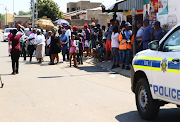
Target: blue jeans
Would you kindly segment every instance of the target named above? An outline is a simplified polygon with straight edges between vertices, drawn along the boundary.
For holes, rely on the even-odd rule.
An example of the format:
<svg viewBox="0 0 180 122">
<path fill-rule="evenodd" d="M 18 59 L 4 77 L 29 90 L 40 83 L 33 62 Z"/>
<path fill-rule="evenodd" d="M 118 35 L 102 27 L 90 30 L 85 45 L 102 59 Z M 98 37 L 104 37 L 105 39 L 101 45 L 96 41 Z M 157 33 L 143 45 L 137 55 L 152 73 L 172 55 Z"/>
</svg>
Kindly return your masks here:
<svg viewBox="0 0 180 122">
<path fill-rule="evenodd" d="M 123 60 L 123 51 L 119 51 L 120 62 L 121 61 Z"/>
<path fill-rule="evenodd" d="M 66 54 L 68 49 L 67 45 L 63 45 L 62 52 L 63 57 L 63 61 L 65 61 L 65 54 Z"/>
<path fill-rule="evenodd" d="M 124 66 L 126 61 L 126 66 L 129 66 L 130 58 L 130 56 L 131 50 L 129 49 L 121 51 L 123 52 L 123 64 Z"/>
<path fill-rule="evenodd" d="M 101 56 L 102 58 L 104 53 L 105 54 L 106 51 L 105 48 L 101 47 L 100 49 L 99 47 L 99 52 Z"/>
</svg>

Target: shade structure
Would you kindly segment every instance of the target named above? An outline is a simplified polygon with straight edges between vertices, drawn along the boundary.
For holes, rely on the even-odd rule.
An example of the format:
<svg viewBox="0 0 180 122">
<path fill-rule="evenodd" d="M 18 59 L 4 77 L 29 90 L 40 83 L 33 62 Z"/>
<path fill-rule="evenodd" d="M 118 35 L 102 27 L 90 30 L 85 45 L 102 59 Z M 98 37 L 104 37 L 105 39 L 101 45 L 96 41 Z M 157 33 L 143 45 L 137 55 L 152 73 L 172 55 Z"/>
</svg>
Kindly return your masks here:
<svg viewBox="0 0 180 122">
<path fill-rule="evenodd" d="M 54 27 L 54 25 L 51 20 L 44 19 L 40 19 L 34 24 L 37 25 L 44 27 Z"/>
<path fill-rule="evenodd" d="M 58 19 L 60 20 L 56 20 L 55 23 L 56 24 L 61 25 L 59 24 L 63 25 L 67 25 L 71 24 L 67 21 L 63 19 Z"/>
</svg>

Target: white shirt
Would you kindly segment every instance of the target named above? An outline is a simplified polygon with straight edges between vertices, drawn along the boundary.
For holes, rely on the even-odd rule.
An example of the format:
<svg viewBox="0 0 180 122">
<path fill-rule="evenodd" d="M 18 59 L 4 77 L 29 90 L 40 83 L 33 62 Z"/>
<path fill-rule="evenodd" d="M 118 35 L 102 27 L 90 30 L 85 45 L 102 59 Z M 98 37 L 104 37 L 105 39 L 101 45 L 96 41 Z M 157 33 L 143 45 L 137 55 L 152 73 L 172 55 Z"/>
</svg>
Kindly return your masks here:
<svg viewBox="0 0 180 122">
<path fill-rule="evenodd" d="M 33 33 L 31 34 L 30 34 L 28 39 L 31 39 L 35 37 L 36 38 L 37 35 Z M 35 39 L 31 40 L 29 43 L 30 45 L 34 45 Z"/>
<path fill-rule="evenodd" d="M 35 40 L 35 44 L 40 45 L 42 44 L 45 45 L 45 38 L 43 34 L 40 34 L 39 36 L 38 34 Z"/>
<path fill-rule="evenodd" d="M 69 36 L 71 40 L 71 30 L 69 29 L 65 31 L 67 32 L 65 33 L 68 37 L 69 39 Z"/>
<path fill-rule="evenodd" d="M 143 35 L 144 26 L 143 28 L 143 26 L 140 28 L 139 29 L 137 32 L 136 37 L 139 37 Z M 137 38 L 137 41 L 141 41 L 142 39 L 143 38 L 139 38 L 138 40 Z"/>
<path fill-rule="evenodd" d="M 116 33 L 112 32 L 111 39 L 111 47 L 114 48 L 119 48 L 119 33 Z"/>
<path fill-rule="evenodd" d="M 51 37 L 49 37 L 49 39 L 47 41 L 47 45 L 50 45 L 51 41 Z"/>
</svg>

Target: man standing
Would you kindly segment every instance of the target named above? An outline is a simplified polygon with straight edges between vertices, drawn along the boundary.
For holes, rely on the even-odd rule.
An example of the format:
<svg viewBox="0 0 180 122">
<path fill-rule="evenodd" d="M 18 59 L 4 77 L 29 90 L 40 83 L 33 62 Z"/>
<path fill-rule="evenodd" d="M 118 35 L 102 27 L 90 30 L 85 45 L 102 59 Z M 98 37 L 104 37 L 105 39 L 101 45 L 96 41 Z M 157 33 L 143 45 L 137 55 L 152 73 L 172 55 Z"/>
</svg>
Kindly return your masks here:
<svg viewBox="0 0 180 122">
<path fill-rule="evenodd" d="M 34 44 L 36 36 L 36 31 L 34 28 L 33 33 L 30 34 L 28 40 L 28 44 L 27 42 L 28 46 L 28 49 L 27 47 L 28 53 L 30 56 L 30 63 L 32 60 L 32 56 L 35 49 Z"/>
<path fill-rule="evenodd" d="M 160 26 L 160 22 L 158 21 L 156 21 L 154 25 L 155 27 L 155 32 L 156 30 L 155 35 L 155 40 L 156 40 L 160 41 L 164 36 L 166 33 L 166 31 L 162 28 Z"/>
<path fill-rule="evenodd" d="M 142 25 L 142 21 L 137 21 L 136 25 L 137 25 L 138 30 L 136 36 L 137 43 L 137 47 L 135 48 L 137 48 L 137 52 L 138 52 L 142 51 L 143 47 L 142 46 L 144 45 L 141 44 L 142 40 L 142 38 L 144 27 Z"/>
<path fill-rule="evenodd" d="M 102 30 L 100 27 L 101 27 L 100 23 L 98 23 L 96 24 L 97 30 L 97 37 L 99 42 L 102 43 L 102 39 L 103 35 Z"/>
<path fill-rule="evenodd" d="M 70 42 L 71 38 L 71 33 L 70 26 L 66 25 L 65 27 L 66 31 L 66 33 L 65 33 L 69 39 L 68 39 Z M 67 53 L 67 61 L 69 61 L 69 47 L 71 46 L 68 46 Z M 67 45 L 71 44 L 69 43 L 69 41 Z"/>
<path fill-rule="evenodd" d="M 69 37 L 65 34 L 66 32 L 65 28 L 64 30 L 63 28 L 62 33 L 60 36 L 60 40 L 63 47 L 62 48 L 63 61 L 65 61 L 65 55 L 67 52 L 69 45 L 68 46 L 69 42 Z"/>
<path fill-rule="evenodd" d="M 153 41 L 154 32 L 154 28 L 149 24 L 149 19 L 145 19 L 144 22 L 144 29 L 142 37 L 142 40 L 140 44 L 142 44 L 143 41 L 143 50 L 149 49 L 148 48 L 148 44 L 152 41 Z"/>
<path fill-rule="evenodd" d="M 130 29 L 132 25 L 128 22 L 125 24 L 125 29 L 122 31 L 121 32 L 119 36 L 120 45 L 119 46 L 119 50 L 122 50 L 123 56 L 122 69 L 126 68 L 126 70 L 130 70 L 129 64 L 130 62 L 130 55 L 132 47 L 132 45 L 134 41 L 134 36 L 131 30 Z M 125 67 L 125 63 L 126 61 L 126 65 Z"/>
<path fill-rule="evenodd" d="M 107 36 L 106 47 L 106 60 L 104 61 L 107 61 L 109 52 L 111 51 L 111 39 L 112 31 L 114 27 L 114 19 L 111 19 L 110 21 L 110 25 L 107 31 L 105 33 L 106 38 Z M 112 55 L 110 52 L 111 57 L 112 59 Z"/>
<path fill-rule="evenodd" d="M 60 36 L 62 33 L 62 26 L 60 24 L 59 27 L 58 32 Z"/>
<path fill-rule="evenodd" d="M 12 44 L 11 56 L 12 64 L 12 71 L 13 69 L 12 75 L 18 74 L 19 73 L 19 69 L 18 71 L 19 67 L 19 60 L 21 48 L 20 45 L 20 39 L 24 33 L 22 30 L 22 34 L 15 35 L 17 34 L 17 30 L 15 29 L 13 29 L 12 32 L 13 36 L 12 34 L 12 37 L 10 37 L 10 40 Z"/>
</svg>

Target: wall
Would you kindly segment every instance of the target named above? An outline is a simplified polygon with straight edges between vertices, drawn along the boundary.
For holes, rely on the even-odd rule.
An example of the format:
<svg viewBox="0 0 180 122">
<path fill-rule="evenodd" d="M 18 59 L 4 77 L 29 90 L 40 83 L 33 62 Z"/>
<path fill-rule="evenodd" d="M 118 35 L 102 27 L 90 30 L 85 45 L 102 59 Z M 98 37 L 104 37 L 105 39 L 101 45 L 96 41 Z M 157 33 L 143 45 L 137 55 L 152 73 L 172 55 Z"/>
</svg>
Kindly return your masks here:
<svg viewBox="0 0 180 122">
<path fill-rule="evenodd" d="M 99 13 L 98 22 L 102 25 L 100 26 L 105 25 L 107 28 L 107 14 L 103 13 L 101 13 L 100 15 Z"/>
<path fill-rule="evenodd" d="M 87 24 L 91 23 L 91 20 L 81 20 L 73 19 L 75 20 L 71 20 L 71 26 L 83 26 L 86 22 Z"/>
<path fill-rule="evenodd" d="M 8 13 L 6 14 L 5 15 L 5 24 L 6 26 L 9 22 L 13 22 L 13 14 Z M 7 24 L 6 21 L 6 17 L 7 19 Z"/>
<path fill-rule="evenodd" d="M 86 15 L 87 17 L 85 18 L 89 19 L 93 18 L 98 19 L 100 13 L 102 13 L 102 10 L 87 10 L 87 14 Z"/>
<path fill-rule="evenodd" d="M 67 8 L 69 8 L 69 12 L 72 12 L 72 8 L 76 8 L 76 3 L 74 2 L 71 2 L 67 3 Z"/>
</svg>

